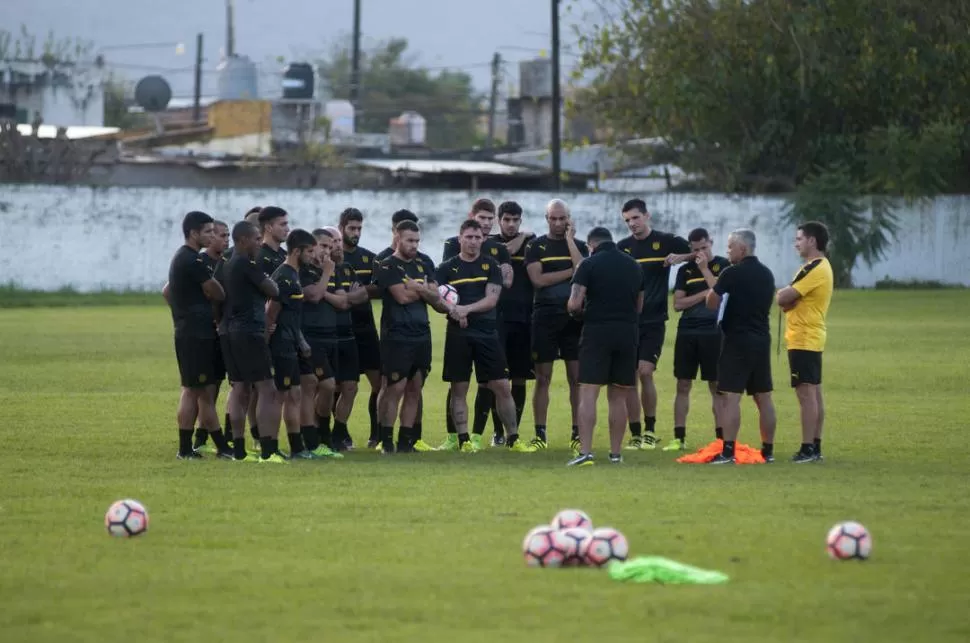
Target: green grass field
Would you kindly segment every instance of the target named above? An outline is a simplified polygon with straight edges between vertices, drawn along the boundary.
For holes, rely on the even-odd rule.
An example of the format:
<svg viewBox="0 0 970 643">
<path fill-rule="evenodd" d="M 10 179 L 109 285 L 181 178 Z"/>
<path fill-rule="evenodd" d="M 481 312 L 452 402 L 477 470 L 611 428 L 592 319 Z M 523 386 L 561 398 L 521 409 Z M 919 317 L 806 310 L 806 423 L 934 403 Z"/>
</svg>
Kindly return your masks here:
<svg viewBox="0 0 970 643">
<path fill-rule="evenodd" d="M 800 442 L 795 403 L 781 359 L 776 362 L 779 461 L 774 465 L 729 468 L 679 465 L 661 451 L 628 454 L 624 465 L 567 470 L 568 403 L 559 370 L 550 424 L 552 448 L 543 454 L 517 455 L 490 450 L 474 456 L 437 453 L 388 458 L 358 451 L 341 461 L 272 467 L 217 461 L 177 462 L 174 417 L 178 386 L 169 315 L 161 306 L 8 309 L 0 311 L 0 437 L 0 598 L 0 638 L 5 641 L 728 641 L 969 641 L 970 563 L 967 432 L 970 410 L 970 291 L 838 293 L 833 303 L 825 365 L 828 416 L 824 464 L 795 466 L 785 461 Z M 730 574 L 731 583 L 715 587 L 622 585 L 595 569 L 539 570 L 524 567 L 519 549 L 523 533 L 565 507 L 583 508 L 601 525 L 611 524 L 627 534 L 634 554 L 661 555 Z M 862 521 L 874 536 L 874 556 L 867 563 L 834 563 L 823 552 L 824 534 L 843 518 Z M 121 497 L 138 498 L 151 510 L 151 530 L 138 540 L 115 540 L 105 534 L 101 517 L 110 503 Z M 436 444 L 443 436 L 443 389 L 438 365 L 426 390 L 425 437 Z M 658 383 L 662 401 L 658 431 L 667 439 L 671 431 L 673 331 L 669 334 Z M 710 436 L 707 400 L 697 389 L 690 431 L 695 446 Z M 746 401 L 741 441 L 757 444 L 756 415 Z M 366 403 L 359 403 L 350 430 L 365 440 Z M 596 441 L 605 456 L 604 399 Z M 443 333 L 437 333 L 435 351 L 440 361 Z"/>
</svg>

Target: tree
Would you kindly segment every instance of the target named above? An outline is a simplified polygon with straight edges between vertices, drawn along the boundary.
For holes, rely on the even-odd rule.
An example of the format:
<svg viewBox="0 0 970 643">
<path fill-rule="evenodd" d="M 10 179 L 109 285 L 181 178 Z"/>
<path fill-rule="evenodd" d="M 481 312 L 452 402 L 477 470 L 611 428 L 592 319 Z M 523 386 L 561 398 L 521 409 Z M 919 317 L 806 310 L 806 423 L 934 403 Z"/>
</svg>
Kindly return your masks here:
<svg viewBox="0 0 970 643">
<path fill-rule="evenodd" d="M 965 26 L 970 20 L 970 2 L 946 0 L 931 5 L 913 0 L 886 3 L 876 0 L 627 0 L 623 2 L 602 0 L 605 11 L 596 25 L 580 35 L 581 57 L 577 75 L 593 75 L 576 109 L 596 111 L 617 136 L 658 135 L 668 143 L 664 152 L 687 171 L 701 174 L 710 188 L 733 192 L 785 191 L 795 193 L 788 217 L 825 219 L 832 229 L 834 251 L 850 270 L 858 257 L 870 263 L 882 257 L 895 230 L 895 209 L 898 204 L 970 186 L 970 74 L 970 45 Z M 842 271 L 843 286 L 850 273 Z"/>
<path fill-rule="evenodd" d="M 407 39 L 391 39 L 366 52 L 361 53 L 359 103 L 356 118 L 357 131 L 372 132 L 388 132 L 389 120 L 408 110 L 419 113 L 426 119 L 427 143 L 430 147 L 444 147 L 453 148 L 470 147 L 478 142 L 477 121 L 483 112 L 481 105 L 482 97 L 474 91 L 470 75 L 460 71 L 442 70 L 433 75 L 430 70 L 416 66 L 405 54 L 408 44 Z M 335 48 L 329 59 L 318 62 L 318 71 L 335 99 L 349 99 L 351 84 L 351 51 L 345 43 Z"/>
</svg>

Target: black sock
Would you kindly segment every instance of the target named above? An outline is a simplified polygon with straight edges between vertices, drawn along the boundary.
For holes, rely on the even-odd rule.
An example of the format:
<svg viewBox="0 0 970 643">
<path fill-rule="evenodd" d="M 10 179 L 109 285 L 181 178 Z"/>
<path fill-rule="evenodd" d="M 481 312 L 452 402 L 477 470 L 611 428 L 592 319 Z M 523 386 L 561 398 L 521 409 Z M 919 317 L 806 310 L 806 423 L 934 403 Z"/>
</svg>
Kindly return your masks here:
<svg viewBox="0 0 970 643">
<path fill-rule="evenodd" d="M 511 384 L 511 393 L 515 405 L 517 422 L 517 426 L 521 425 L 521 419 L 524 411 L 526 398 L 526 384 Z"/>
<path fill-rule="evenodd" d="M 494 436 L 505 436 L 505 427 L 499 415 L 499 412 L 497 406 L 497 401 L 494 397 L 494 393 L 492 391 L 492 396 L 494 401 L 490 411 L 493 427 Z"/>
<path fill-rule="evenodd" d="M 380 438 L 380 427 L 377 415 L 377 408 L 378 392 L 372 391 L 368 401 L 368 410 L 370 422 L 370 433 L 369 440 L 374 441 L 378 441 Z"/>
<path fill-rule="evenodd" d="M 514 446 L 517 441 L 518 441 L 519 436 L 516 432 L 516 434 L 508 435 L 506 445 L 510 448 Z"/>
<path fill-rule="evenodd" d="M 723 429 L 720 427 L 716 427 L 715 430 L 715 435 L 716 439 L 721 440 L 723 439 Z"/>
<path fill-rule="evenodd" d="M 208 440 L 208 432 L 205 428 L 201 427 L 197 427 L 195 430 L 194 439 L 194 448 L 198 448 L 206 444 Z"/>
<path fill-rule="evenodd" d="M 416 442 L 422 439 L 423 432 L 422 421 L 423 420 L 419 419 L 413 423 L 414 425 L 412 429 L 412 435 L 415 442 Z"/>
<path fill-rule="evenodd" d="M 225 434 L 228 441 L 232 441 L 233 435 L 231 429 L 231 419 L 229 413 L 227 412 L 224 418 L 224 423 L 223 425 L 225 430 Z"/>
<path fill-rule="evenodd" d="M 304 444 L 307 450 L 312 451 L 316 450 L 320 445 L 320 441 L 319 432 L 316 426 L 311 425 L 301 426 L 301 433 L 303 437 Z"/>
<path fill-rule="evenodd" d="M 287 433 L 291 455 L 296 454 L 304 450 L 304 443 L 300 431 L 295 433 Z"/>
<path fill-rule="evenodd" d="M 821 449 L 821 439 L 815 439 L 814 442 L 814 446 L 815 454 L 820 456 L 822 454 Z"/>
<path fill-rule="evenodd" d="M 546 425 L 541 425 L 537 424 L 535 427 L 535 433 L 536 437 L 544 442 L 548 441 L 547 440 L 546 429 Z"/>
<path fill-rule="evenodd" d="M 722 454 L 726 457 L 733 457 L 735 454 L 735 441 L 729 441 L 725 440 L 723 444 Z"/>
<path fill-rule="evenodd" d="M 674 427 L 674 437 L 676 440 L 685 441 L 686 437 L 686 427 L 682 426 Z"/>
<path fill-rule="evenodd" d="M 463 444 L 464 444 L 469 441 L 469 435 L 466 431 L 466 433 L 459 433 L 458 436 L 458 442 L 460 448 Z"/>
<path fill-rule="evenodd" d="M 813 443 L 802 443 L 800 451 L 804 454 L 811 455 L 815 454 L 815 448 Z"/>
<path fill-rule="evenodd" d="M 494 394 L 490 389 L 483 387 L 478 387 L 474 402 L 473 431 L 476 435 L 483 435 L 486 426 L 495 401 Z"/>
<path fill-rule="evenodd" d="M 642 426 L 640 422 L 630 422 L 629 426 L 632 437 L 640 437 L 642 433 Z"/>
<path fill-rule="evenodd" d="M 345 422 L 334 420 L 333 429 L 333 437 L 335 441 L 347 441 L 351 439 L 348 428 Z"/>
<path fill-rule="evenodd" d="M 394 430 L 393 426 L 382 426 L 380 436 L 381 441 L 385 443 L 389 441 L 393 443 L 393 436 Z"/>
<path fill-rule="evenodd" d="M 331 430 L 331 416 L 323 416 L 317 415 L 317 423 L 319 434 L 320 443 L 333 450 L 333 444 Z"/>
<path fill-rule="evenodd" d="M 255 441 L 259 442 L 261 438 L 259 432 L 257 424 L 253 423 L 250 428 L 251 435 Z"/>
<path fill-rule="evenodd" d="M 649 433 L 655 433 L 656 417 L 644 416 L 644 423 L 645 431 Z"/>
<path fill-rule="evenodd" d="M 579 430 L 577 425 L 572 425 L 571 430 L 571 440 L 578 440 L 579 438 Z"/>
<path fill-rule="evenodd" d="M 220 428 L 210 432 L 213 442 L 217 448 L 218 452 L 224 452 L 229 450 L 229 446 L 227 443 L 224 435 L 221 428 Z"/>
<path fill-rule="evenodd" d="M 268 458 L 274 454 L 276 450 L 274 444 L 275 440 L 271 438 L 267 437 L 265 438 L 260 438 L 259 440 L 261 452 L 261 457 Z"/>
<path fill-rule="evenodd" d="M 247 454 L 245 446 L 245 437 L 241 437 L 233 440 L 233 446 L 234 458 L 238 460 L 242 460 L 246 458 Z"/>
<path fill-rule="evenodd" d="M 190 428 L 188 429 L 179 429 L 179 454 L 184 456 L 190 454 L 193 450 L 193 436 L 194 430 Z"/>
<path fill-rule="evenodd" d="M 762 444 L 761 453 L 763 457 L 767 458 L 773 456 L 773 443 L 767 443 L 763 442 Z"/>
<path fill-rule="evenodd" d="M 451 410 L 452 397 L 450 387 L 446 394 L 446 429 L 448 434 L 453 434 L 457 433 L 456 425 L 455 425 Z"/>
<path fill-rule="evenodd" d="M 413 444 L 413 431 L 412 427 L 400 426 L 398 432 L 398 450 L 402 450 L 402 448 L 410 448 Z"/>
</svg>

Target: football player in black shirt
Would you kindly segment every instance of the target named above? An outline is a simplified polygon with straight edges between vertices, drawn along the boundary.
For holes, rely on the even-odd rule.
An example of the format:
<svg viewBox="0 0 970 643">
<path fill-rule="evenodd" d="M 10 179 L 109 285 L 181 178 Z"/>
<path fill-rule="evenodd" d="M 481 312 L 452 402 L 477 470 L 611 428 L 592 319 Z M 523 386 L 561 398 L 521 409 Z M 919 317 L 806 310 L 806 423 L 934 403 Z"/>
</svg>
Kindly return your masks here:
<svg viewBox="0 0 970 643">
<path fill-rule="evenodd" d="M 642 268 L 644 279 L 644 301 L 639 320 L 638 365 L 638 378 L 641 390 L 638 401 L 636 388 L 631 389 L 627 403 L 632 436 L 627 449 L 655 449 L 658 442 L 655 435 L 657 394 L 653 376 L 664 344 L 666 323 L 668 316 L 668 298 L 670 265 L 692 259 L 689 245 L 684 238 L 650 228 L 651 218 L 644 201 L 640 199 L 632 199 L 622 205 L 622 216 L 632 235 L 617 242 L 617 248 L 633 257 Z M 638 420 L 642 406 L 646 432 L 641 436 L 641 428 Z"/>
<path fill-rule="evenodd" d="M 722 439 L 722 429 L 718 421 L 717 366 L 721 345 L 721 335 L 717 323 L 717 312 L 707 309 L 705 302 L 707 293 L 717 283 L 718 275 L 731 264 L 726 258 L 714 255 L 711 249 L 712 241 L 707 231 L 700 227 L 689 232 L 688 239 L 695 258 L 684 265 L 677 274 L 674 292 L 673 308 L 682 313 L 678 326 L 674 352 L 674 373 L 677 383 L 674 407 L 674 440 L 664 448 L 664 452 L 686 449 L 686 421 L 690 404 L 690 392 L 699 368 L 701 379 L 707 382 L 712 396 L 712 407 L 715 424 L 715 438 Z"/>
<path fill-rule="evenodd" d="M 480 437 L 469 440 L 467 394 L 473 364 L 480 388 L 486 385 L 492 393 L 499 413 L 508 429 L 508 446 L 513 450 L 521 452 L 533 452 L 536 448 L 519 441 L 514 404 L 509 386 L 508 371 L 498 332 L 497 307 L 504 280 L 500 266 L 494 259 L 481 253 L 484 236 L 481 225 L 471 218 L 461 225 L 459 235 L 460 253 L 437 266 L 436 279 L 437 284 L 451 284 L 458 292 L 458 305 L 450 308 L 445 347 L 443 380 L 450 383 L 450 411 L 456 430 L 459 451 L 473 452 L 481 450 Z"/>
<path fill-rule="evenodd" d="M 220 457 L 231 458 L 231 453 L 218 427 L 219 422 L 215 406 L 215 345 L 218 340 L 213 322 L 213 302 L 223 301 L 225 294 L 222 287 L 213 277 L 199 251 L 213 241 L 213 218 L 203 212 L 193 211 L 184 216 L 182 226 L 185 242 L 172 259 L 167 286 L 162 292 L 170 306 L 174 325 L 175 346 L 182 387 L 177 416 L 179 427 L 179 447 L 177 455 L 178 459 L 193 459 L 203 457 L 193 449 L 192 440 L 193 427 L 197 416 L 212 436 Z"/>
<path fill-rule="evenodd" d="M 400 403 L 400 425 L 397 450 L 405 452 L 414 451 L 415 434 L 414 425 L 419 413 L 423 383 L 430 370 L 432 361 L 432 341 L 427 309 L 429 304 L 440 312 L 448 312 L 451 308 L 442 301 L 433 278 L 435 273 L 418 256 L 420 233 L 416 222 L 404 220 L 397 227 L 397 247 L 393 254 L 381 263 L 379 286 L 383 294 L 383 305 L 381 321 L 382 372 L 383 379 L 380 406 L 382 450 L 385 454 L 394 453 L 393 428 Z"/>
<path fill-rule="evenodd" d="M 274 206 L 268 206 L 261 209 L 258 216 L 259 225 L 261 230 L 263 243 L 260 250 L 258 263 L 267 275 L 272 275 L 281 264 L 286 260 L 287 252 L 280 246 L 286 241 L 289 231 L 288 213 L 281 208 Z"/>
<path fill-rule="evenodd" d="M 525 256 L 526 269 L 534 289 L 534 302 L 532 326 L 532 355 L 535 365 L 536 384 L 533 397 L 533 403 L 536 437 L 531 444 L 541 449 L 547 446 L 546 424 L 549 401 L 549 390 L 555 359 L 565 361 L 571 411 L 572 427 L 570 445 L 576 451 L 579 445 L 578 422 L 578 356 L 582 323 L 568 315 L 567 304 L 571 292 L 570 282 L 576 268 L 588 254 L 585 242 L 575 240 L 575 229 L 570 218 L 568 205 L 560 199 L 553 199 L 545 209 L 549 232 L 528 243 Z"/>
</svg>

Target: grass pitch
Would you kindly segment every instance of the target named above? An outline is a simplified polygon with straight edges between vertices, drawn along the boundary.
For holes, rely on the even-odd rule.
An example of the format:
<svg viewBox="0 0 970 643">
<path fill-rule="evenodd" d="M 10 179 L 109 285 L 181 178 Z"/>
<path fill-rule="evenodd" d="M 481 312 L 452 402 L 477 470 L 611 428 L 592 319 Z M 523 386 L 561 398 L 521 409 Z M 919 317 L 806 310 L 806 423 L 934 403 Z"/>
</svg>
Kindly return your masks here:
<svg viewBox="0 0 970 643">
<path fill-rule="evenodd" d="M 964 441 L 970 415 L 970 291 L 836 293 L 824 370 L 828 412 L 824 464 L 795 466 L 784 461 L 800 442 L 795 399 L 788 387 L 783 354 L 776 362 L 779 461 L 772 466 L 713 467 L 677 465 L 671 453 L 627 452 L 625 465 L 567 470 L 568 406 L 561 370 L 557 371 L 548 452 L 529 456 L 489 450 L 473 457 L 439 453 L 387 458 L 359 451 L 340 462 L 271 467 L 225 462 L 177 463 L 174 417 L 178 385 L 168 312 L 160 306 L 19 309 L 0 311 L 0 553 L 0 629 L 3 641 L 634 641 L 970 641 L 968 457 Z M 598 525 L 614 525 L 628 536 L 634 554 L 662 555 L 730 574 L 730 584 L 714 587 L 628 585 L 611 582 L 603 570 L 527 570 L 518 549 L 523 533 L 565 507 L 583 508 Z M 832 563 L 822 551 L 826 529 L 843 518 L 862 521 L 874 536 L 874 556 L 866 563 Z M 113 499 L 139 498 L 151 511 L 150 533 L 130 542 L 109 538 L 101 516 Z M 661 398 L 658 429 L 665 440 L 671 436 L 673 320 L 658 380 Z M 436 444 L 444 434 L 439 360 L 426 390 L 425 438 Z M 698 385 L 688 435 L 695 447 L 711 436 L 706 395 Z M 366 383 L 350 429 L 358 440 L 366 439 Z M 754 407 L 746 401 L 741 441 L 758 443 Z M 606 451 L 604 398 L 596 443 L 601 457 Z M 443 333 L 436 329 L 435 358 L 441 360 Z"/>
</svg>

